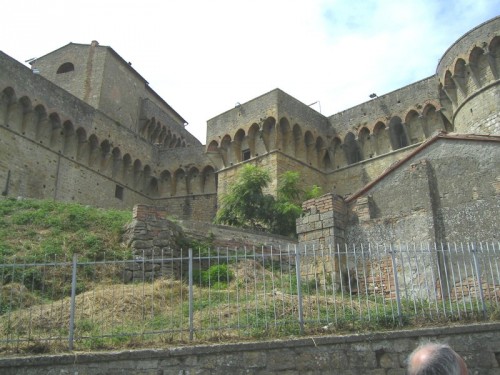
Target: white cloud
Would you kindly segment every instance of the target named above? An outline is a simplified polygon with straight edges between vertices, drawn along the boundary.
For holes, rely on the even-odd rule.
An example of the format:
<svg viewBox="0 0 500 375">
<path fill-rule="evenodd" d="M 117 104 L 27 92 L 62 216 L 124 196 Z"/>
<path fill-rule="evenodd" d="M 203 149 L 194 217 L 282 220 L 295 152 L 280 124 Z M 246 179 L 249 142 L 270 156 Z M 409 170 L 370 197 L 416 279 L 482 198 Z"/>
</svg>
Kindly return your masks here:
<svg viewBox="0 0 500 375">
<path fill-rule="evenodd" d="M 499 14 L 497 0 L 457 0 L 453 2 L 430 0 L 369 0 L 363 1 L 329 0 L 164 0 L 160 2 L 152 0 L 134 1 L 130 0 L 82 1 L 47 0 L 42 5 L 36 0 L 26 0 L 22 2 L 8 2 L 6 13 L 14 16 L 3 19 L 0 49 L 21 61 L 47 53 L 70 42 L 89 43 L 95 39 L 103 45 L 109 45 L 145 77 L 153 88 L 190 123 L 188 129 L 204 142 L 206 120 L 228 110 L 237 102 L 242 103 L 277 87 L 307 104 L 320 100 L 323 114 L 329 115 L 365 101 L 371 92 L 382 94 L 433 74 L 439 58 L 450 44 L 471 28 Z"/>
</svg>

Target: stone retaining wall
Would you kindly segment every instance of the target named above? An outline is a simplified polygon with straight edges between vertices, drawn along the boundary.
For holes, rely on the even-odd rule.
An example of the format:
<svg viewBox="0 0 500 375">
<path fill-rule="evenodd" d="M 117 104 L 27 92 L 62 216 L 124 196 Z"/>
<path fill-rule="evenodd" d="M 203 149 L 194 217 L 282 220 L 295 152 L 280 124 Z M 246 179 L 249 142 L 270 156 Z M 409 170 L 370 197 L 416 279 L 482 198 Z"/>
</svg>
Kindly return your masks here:
<svg viewBox="0 0 500 375">
<path fill-rule="evenodd" d="M 487 375 L 500 374 L 500 323 L 485 324 L 442 328 L 431 328 L 408 331 L 390 332 L 343 336 L 328 336 L 279 341 L 198 346 L 105 353 L 77 353 L 48 356 L 35 356 L 0 359 L 0 374 L 7 375 L 77 374 L 82 375 L 121 374 L 131 373 L 140 375 L 193 374 L 335 374 L 352 375 L 358 374 L 377 375 L 404 375 L 406 358 L 412 350 L 422 342 L 437 341 L 448 343 L 464 358 L 469 368 L 470 374 Z"/>
</svg>

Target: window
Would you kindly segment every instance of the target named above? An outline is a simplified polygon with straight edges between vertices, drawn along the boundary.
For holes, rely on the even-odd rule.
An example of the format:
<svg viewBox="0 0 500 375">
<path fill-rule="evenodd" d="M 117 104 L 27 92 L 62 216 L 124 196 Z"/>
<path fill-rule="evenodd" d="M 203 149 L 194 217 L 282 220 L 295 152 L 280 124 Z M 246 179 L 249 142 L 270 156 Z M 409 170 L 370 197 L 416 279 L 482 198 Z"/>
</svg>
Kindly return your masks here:
<svg viewBox="0 0 500 375">
<path fill-rule="evenodd" d="M 123 198 L 124 188 L 122 186 L 116 185 L 115 190 L 115 198 L 120 199 L 118 200 L 123 200 Z"/>
<path fill-rule="evenodd" d="M 65 62 L 67 63 L 63 63 L 58 69 L 56 73 L 58 74 L 67 73 L 73 71 L 74 71 L 74 65 L 70 62 Z"/>
<path fill-rule="evenodd" d="M 242 159 L 243 161 L 248 160 L 249 160 L 251 156 L 250 149 L 246 149 L 242 151 Z"/>
</svg>

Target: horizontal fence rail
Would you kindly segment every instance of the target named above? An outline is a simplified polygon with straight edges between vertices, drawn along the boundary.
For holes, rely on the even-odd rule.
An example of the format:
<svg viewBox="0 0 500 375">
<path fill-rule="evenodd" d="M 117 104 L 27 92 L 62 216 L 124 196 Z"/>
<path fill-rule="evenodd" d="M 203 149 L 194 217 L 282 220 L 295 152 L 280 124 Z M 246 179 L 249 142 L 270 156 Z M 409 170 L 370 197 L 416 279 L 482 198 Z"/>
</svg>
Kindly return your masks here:
<svg viewBox="0 0 500 375">
<path fill-rule="evenodd" d="M 165 257 L 160 253 L 123 260 L 102 257 L 93 261 L 79 261 L 75 254 L 72 259 L 48 259 L 43 263 L 16 263 L 0 264 L 0 345 L 4 347 L 18 347 L 48 343 L 67 349 L 96 349 L 138 345 L 142 342 L 161 343 L 199 342 L 291 336 L 295 335 L 383 329 L 458 321 L 500 319 L 500 248 L 498 242 L 451 244 L 403 244 L 332 247 L 298 247 L 283 249 L 247 249 L 181 250 L 178 257 Z"/>
</svg>

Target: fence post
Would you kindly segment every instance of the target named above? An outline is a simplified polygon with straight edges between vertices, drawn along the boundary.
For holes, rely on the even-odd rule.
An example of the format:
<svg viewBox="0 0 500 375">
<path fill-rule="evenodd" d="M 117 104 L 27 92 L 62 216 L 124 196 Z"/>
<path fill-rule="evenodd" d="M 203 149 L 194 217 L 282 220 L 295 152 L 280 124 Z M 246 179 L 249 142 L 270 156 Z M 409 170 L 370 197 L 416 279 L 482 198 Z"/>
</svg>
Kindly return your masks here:
<svg viewBox="0 0 500 375">
<path fill-rule="evenodd" d="M 477 251 L 475 247 L 473 242 L 471 245 L 471 250 L 473 258 L 475 270 L 477 277 L 478 288 L 481 301 L 482 307 L 483 318 L 486 319 L 486 312 L 487 308 L 486 308 L 482 286 L 481 276 L 479 263 L 477 262 L 476 253 Z"/>
<path fill-rule="evenodd" d="M 392 243 L 390 246 L 390 251 L 389 251 L 391 255 L 395 287 L 396 291 L 396 295 L 398 314 L 399 325 L 401 326 L 403 325 L 402 316 L 402 311 L 400 295 L 399 286 L 398 276 L 397 269 L 395 253 L 395 250 L 392 249 Z"/>
<path fill-rule="evenodd" d="M 304 328 L 303 309 L 302 300 L 301 281 L 300 258 L 300 249 L 299 251 L 295 245 L 295 249 L 296 275 L 297 288 L 298 302 L 298 308 L 300 331 L 301 336 L 304 332 Z"/>
<path fill-rule="evenodd" d="M 72 272 L 71 291 L 70 314 L 69 329 L 69 333 L 68 344 L 69 350 L 73 350 L 74 332 L 75 307 L 76 295 L 77 270 L 77 255 L 73 253 L 72 266 Z"/>
<path fill-rule="evenodd" d="M 189 248 L 188 251 L 189 262 L 188 263 L 188 268 L 189 290 L 189 341 L 193 341 L 194 332 L 193 319 L 193 252 L 192 248 Z"/>
</svg>

